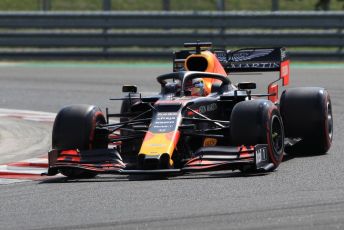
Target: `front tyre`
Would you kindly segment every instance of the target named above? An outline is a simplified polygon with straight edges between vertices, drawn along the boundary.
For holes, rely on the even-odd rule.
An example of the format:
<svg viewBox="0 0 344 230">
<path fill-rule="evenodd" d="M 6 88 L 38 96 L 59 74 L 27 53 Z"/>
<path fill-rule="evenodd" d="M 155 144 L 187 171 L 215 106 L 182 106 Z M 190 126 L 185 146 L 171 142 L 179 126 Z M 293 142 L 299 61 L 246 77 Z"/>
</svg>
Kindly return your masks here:
<svg viewBox="0 0 344 230">
<path fill-rule="evenodd" d="M 231 129 L 230 127 L 231 135 L 231 140 L 234 145 L 246 145 L 250 146 L 260 144 L 268 144 L 269 161 L 273 164 L 272 170 L 277 168 L 283 159 L 284 147 L 284 129 L 282 119 L 277 106 L 270 101 L 266 100 L 252 100 L 240 102 L 234 106 L 231 116 Z M 251 167 L 249 171 L 253 171 Z"/>
<path fill-rule="evenodd" d="M 86 150 L 103 148 L 107 148 L 108 143 L 106 137 L 98 137 L 96 134 L 96 127 L 97 125 L 106 123 L 104 115 L 98 107 L 91 105 L 78 104 L 65 107 L 59 111 L 56 117 L 53 128 L 52 137 L 52 148 L 58 150 L 66 150 L 73 149 Z M 64 175 L 71 178 L 91 178 L 96 176 L 98 174 L 78 169 L 66 168 L 59 171 Z"/>
</svg>

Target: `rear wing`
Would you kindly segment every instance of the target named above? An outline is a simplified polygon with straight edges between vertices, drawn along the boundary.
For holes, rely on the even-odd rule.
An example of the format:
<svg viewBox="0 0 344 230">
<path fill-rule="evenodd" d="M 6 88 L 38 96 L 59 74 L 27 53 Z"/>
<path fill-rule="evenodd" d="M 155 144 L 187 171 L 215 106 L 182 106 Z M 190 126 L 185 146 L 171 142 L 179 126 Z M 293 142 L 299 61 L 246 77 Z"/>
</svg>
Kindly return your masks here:
<svg viewBox="0 0 344 230">
<path fill-rule="evenodd" d="M 249 49 L 243 49 L 237 50 L 232 52 L 230 51 L 225 54 L 221 51 L 216 51 L 214 52 L 220 61 L 227 72 L 263 72 L 280 71 L 280 66 L 283 61 L 289 60 L 285 48 L 251 48 Z M 226 58 L 223 56 L 226 55 Z"/>
<path fill-rule="evenodd" d="M 275 48 L 250 48 L 240 49 L 235 51 L 225 50 L 210 50 L 217 58 L 223 67 L 227 74 L 235 72 L 280 72 L 280 77 L 283 81 L 283 85 L 288 85 L 289 81 L 289 74 L 290 70 L 289 65 L 289 57 L 285 48 L 281 47 Z M 199 43 L 195 43 L 194 48 L 196 45 L 196 50 L 184 50 L 178 51 L 174 53 L 173 68 L 173 72 L 185 71 L 184 64 L 187 57 L 191 55 L 196 53 L 199 49 Z"/>
</svg>

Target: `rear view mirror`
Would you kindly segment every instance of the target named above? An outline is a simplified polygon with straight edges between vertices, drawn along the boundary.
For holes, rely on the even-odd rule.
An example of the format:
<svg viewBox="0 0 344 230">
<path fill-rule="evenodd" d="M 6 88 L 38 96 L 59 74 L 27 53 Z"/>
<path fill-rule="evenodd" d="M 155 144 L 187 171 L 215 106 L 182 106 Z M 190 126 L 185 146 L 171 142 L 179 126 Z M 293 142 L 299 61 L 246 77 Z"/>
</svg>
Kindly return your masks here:
<svg viewBox="0 0 344 230">
<path fill-rule="evenodd" d="M 240 82 L 242 83 L 238 83 L 238 89 L 241 90 L 247 90 L 256 89 L 256 83 L 252 82 Z"/>
<path fill-rule="evenodd" d="M 189 90 L 185 90 L 184 92 L 184 96 L 191 96 L 191 91 Z"/>
<path fill-rule="evenodd" d="M 135 85 L 126 85 L 122 86 L 122 92 L 125 93 L 136 93 L 137 91 L 137 86 Z"/>
</svg>

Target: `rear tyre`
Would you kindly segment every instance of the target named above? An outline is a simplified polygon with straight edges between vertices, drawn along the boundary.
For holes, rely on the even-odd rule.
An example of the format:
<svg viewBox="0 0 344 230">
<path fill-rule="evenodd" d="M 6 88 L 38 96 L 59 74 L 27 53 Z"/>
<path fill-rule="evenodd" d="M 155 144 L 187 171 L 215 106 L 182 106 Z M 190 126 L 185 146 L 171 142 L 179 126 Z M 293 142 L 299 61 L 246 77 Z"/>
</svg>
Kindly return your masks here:
<svg viewBox="0 0 344 230">
<path fill-rule="evenodd" d="M 231 140 L 234 145 L 247 145 L 249 146 L 259 144 L 268 144 L 269 161 L 273 164 L 272 170 L 276 169 L 282 161 L 284 149 L 284 131 L 282 119 L 278 109 L 271 101 L 265 100 L 252 100 L 240 102 L 234 106 L 231 116 Z M 255 167 L 246 167 L 242 171 L 247 171 L 251 172 L 255 171 Z"/>
<path fill-rule="evenodd" d="M 286 137 L 291 138 L 302 138 L 301 142 L 297 144 L 298 150 L 308 154 L 323 154 L 327 152 L 331 146 L 333 138 L 333 124 L 332 107 L 330 97 L 328 93 L 325 89 L 316 87 L 302 87 L 298 88 L 294 88 L 286 90 L 282 93 L 280 103 L 280 109 L 285 127 Z"/>
<path fill-rule="evenodd" d="M 65 107 L 57 114 L 53 127 L 52 138 L 52 147 L 57 150 L 64 150 L 73 149 L 86 150 L 102 148 L 107 148 L 108 143 L 106 137 L 100 138 L 96 136 L 95 129 L 98 124 L 105 124 L 106 122 L 103 114 L 97 106 L 79 104 L 81 105 L 73 105 Z M 65 168 L 59 171 L 64 175 L 71 178 L 91 178 L 96 176 L 98 174 L 78 169 Z"/>
</svg>

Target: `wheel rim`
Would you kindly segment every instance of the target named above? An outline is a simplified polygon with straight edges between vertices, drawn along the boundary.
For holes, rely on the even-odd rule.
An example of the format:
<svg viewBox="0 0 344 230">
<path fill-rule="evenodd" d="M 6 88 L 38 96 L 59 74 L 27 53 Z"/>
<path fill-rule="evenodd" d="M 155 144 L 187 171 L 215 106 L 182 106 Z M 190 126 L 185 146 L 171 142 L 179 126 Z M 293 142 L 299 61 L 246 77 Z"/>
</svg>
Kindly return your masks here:
<svg viewBox="0 0 344 230">
<path fill-rule="evenodd" d="M 284 136 L 282 124 L 280 119 L 278 116 L 274 115 L 272 118 L 271 127 L 271 134 L 272 146 L 274 150 L 276 157 L 279 158 L 279 157 L 282 153 L 284 145 Z"/>
<path fill-rule="evenodd" d="M 329 139 L 332 140 L 333 134 L 333 124 L 332 109 L 330 102 L 327 102 L 327 127 L 328 131 Z"/>
</svg>

